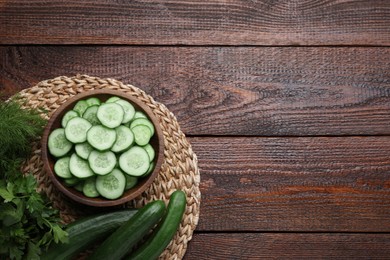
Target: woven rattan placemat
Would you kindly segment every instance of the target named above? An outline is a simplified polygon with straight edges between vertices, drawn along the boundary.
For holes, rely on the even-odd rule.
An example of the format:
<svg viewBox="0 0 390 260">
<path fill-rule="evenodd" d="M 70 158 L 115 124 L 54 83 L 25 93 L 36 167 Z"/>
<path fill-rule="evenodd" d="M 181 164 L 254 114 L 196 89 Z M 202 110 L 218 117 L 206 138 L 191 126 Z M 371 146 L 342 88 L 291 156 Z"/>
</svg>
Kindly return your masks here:
<svg viewBox="0 0 390 260">
<path fill-rule="evenodd" d="M 199 189 L 200 175 L 196 156 L 182 131 L 174 115 L 162 104 L 157 102 L 150 96 L 140 89 L 113 79 L 104 79 L 82 75 L 78 75 L 74 77 L 67 77 L 63 76 L 43 81 L 32 87 L 23 90 L 14 96 L 26 107 L 43 109 L 42 116 L 48 119 L 55 110 L 69 98 L 79 93 L 90 90 L 106 88 L 118 90 L 137 97 L 150 107 L 159 119 L 164 136 L 164 161 L 159 175 L 147 191 L 123 207 L 140 207 L 153 200 L 160 199 L 168 202 L 171 193 L 177 189 L 183 190 L 187 196 L 187 207 L 180 227 L 174 238 L 159 259 L 182 259 L 186 251 L 188 243 L 191 239 L 199 218 L 199 211 L 201 194 Z M 32 173 L 37 179 L 41 190 L 47 194 L 55 207 L 59 209 L 64 222 L 68 223 L 80 217 L 89 213 L 85 208 L 75 206 L 75 202 L 71 202 L 58 191 L 44 172 L 40 149 L 40 139 L 33 146 L 34 153 L 26 163 L 23 171 Z"/>
</svg>

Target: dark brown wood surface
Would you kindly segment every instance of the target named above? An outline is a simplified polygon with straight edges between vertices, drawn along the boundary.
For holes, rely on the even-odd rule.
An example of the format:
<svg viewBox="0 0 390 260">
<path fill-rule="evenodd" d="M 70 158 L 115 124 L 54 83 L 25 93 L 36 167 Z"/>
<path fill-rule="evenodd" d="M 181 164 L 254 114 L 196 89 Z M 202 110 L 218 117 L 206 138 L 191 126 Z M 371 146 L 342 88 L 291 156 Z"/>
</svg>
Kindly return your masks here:
<svg viewBox="0 0 390 260">
<path fill-rule="evenodd" d="M 165 105 L 174 113 L 198 157 L 201 176 L 202 196 L 199 225 L 189 245 L 185 259 L 260 259 L 266 258 L 323 259 L 390 259 L 390 2 L 377 0 L 238 1 L 106 1 L 44 1 L 0 0 L 0 99 L 4 99 L 43 80 L 62 75 L 88 74 L 94 76 L 114 78 L 141 88 Z"/>
<path fill-rule="evenodd" d="M 200 0 L 182 1 L 177 0 L 171 1 L 129 1 L 119 0 L 115 1 L 105 0 L 72 1 L 56 0 L 47 1 L 39 0 L 15 0 L 11 1 L 4 0 L 0 2 L 0 43 L 11 44 L 136 44 L 153 45 L 157 44 L 226 45 L 390 45 L 390 2 L 383 0 L 369 0 L 349 1 L 341 0 L 321 1 L 311 0 L 301 1 L 239 0 L 223 1 L 219 0 L 205 1 Z"/>
<path fill-rule="evenodd" d="M 72 75 L 83 73 L 104 77 L 112 77 L 137 86 L 151 94 L 156 100 L 165 104 L 177 117 L 185 133 L 189 135 L 265 135 L 269 136 L 336 135 L 379 135 L 390 134 L 390 48 L 278 47 L 271 48 L 237 47 L 122 47 L 30 46 L 0 46 L 0 54 L 3 61 L 0 65 L 0 82 L 9 94 L 43 80 L 61 75 Z"/>
</svg>

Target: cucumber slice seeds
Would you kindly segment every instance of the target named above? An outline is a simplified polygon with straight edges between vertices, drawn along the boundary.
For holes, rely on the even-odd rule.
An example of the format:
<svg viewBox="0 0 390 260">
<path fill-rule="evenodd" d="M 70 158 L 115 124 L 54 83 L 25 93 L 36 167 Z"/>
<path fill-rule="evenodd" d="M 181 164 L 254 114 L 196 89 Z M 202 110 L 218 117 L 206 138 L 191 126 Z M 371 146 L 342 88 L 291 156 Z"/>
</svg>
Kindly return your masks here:
<svg viewBox="0 0 390 260">
<path fill-rule="evenodd" d="M 54 171 L 58 178 L 63 181 L 66 186 L 72 187 L 87 197 L 102 197 L 110 200 L 119 198 L 127 190 L 131 189 L 138 183 L 140 178 L 145 177 L 153 171 L 155 164 L 154 160 L 156 151 L 149 142 L 155 133 L 154 125 L 143 112 L 139 111 L 128 101 L 116 96 L 110 96 L 104 104 L 100 99 L 93 97 L 78 101 L 72 109 L 65 113 L 61 121 L 62 128 L 57 128 L 50 133 L 48 139 L 48 149 L 50 154 L 57 158 L 54 165 Z"/>
</svg>

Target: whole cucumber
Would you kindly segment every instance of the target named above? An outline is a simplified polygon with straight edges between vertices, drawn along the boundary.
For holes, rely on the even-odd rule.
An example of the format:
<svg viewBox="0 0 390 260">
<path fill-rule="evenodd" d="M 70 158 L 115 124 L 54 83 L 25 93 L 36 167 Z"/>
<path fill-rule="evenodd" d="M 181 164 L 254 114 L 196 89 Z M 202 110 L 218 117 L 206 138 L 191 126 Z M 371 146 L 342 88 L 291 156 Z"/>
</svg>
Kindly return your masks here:
<svg viewBox="0 0 390 260">
<path fill-rule="evenodd" d="M 127 258 L 130 260 L 143 260 L 147 259 L 150 260 L 157 259 L 170 242 L 175 234 L 180 224 L 184 214 L 186 206 L 186 196 L 184 192 L 180 190 L 175 190 L 171 196 L 169 202 L 167 209 L 167 213 L 164 217 L 160 224 L 153 232 L 150 238 L 144 243 L 134 252 Z"/>
<path fill-rule="evenodd" d="M 88 259 L 95 260 L 105 260 L 110 259 L 115 260 L 120 259 L 124 256 L 158 223 L 163 216 L 166 208 L 164 202 L 160 200 L 156 200 L 147 204 L 143 207 L 139 209 L 137 213 L 107 238 L 93 253 Z"/>
<path fill-rule="evenodd" d="M 75 221 L 67 226 L 65 230 L 68 232 L 69 243 L 52 244 L 47 251 L 42 254 L 41 259 L 44 260 L 62 260 L 71 259 L 76 255 L 84 250 L 96 241 L 105 237 L 118 228 L 136 214 L 137 210 L 135 209 L 129 209 L 127 210 L 123 210 L 112 212 L 99 214 L 83 218 Z"/>
</svg>

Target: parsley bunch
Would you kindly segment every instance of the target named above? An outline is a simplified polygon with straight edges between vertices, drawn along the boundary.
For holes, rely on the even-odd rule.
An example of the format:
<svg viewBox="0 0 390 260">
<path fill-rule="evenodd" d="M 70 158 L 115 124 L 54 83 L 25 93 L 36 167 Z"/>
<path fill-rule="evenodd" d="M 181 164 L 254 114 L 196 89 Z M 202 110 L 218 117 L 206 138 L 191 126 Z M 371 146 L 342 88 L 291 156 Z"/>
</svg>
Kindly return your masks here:
<svg viewBox="0 0 390 260">
<path fill-rule="evenodd" d="M 0 101 L 0 225 L 0 259 L 39 259 L 39 255 L 53 242 L 58 243 L 67 241 L 67 234 L 62 228 L 60 223 L 59 212 L 52 207 L 48 199 L 42 194 L 37 192 L 37 183 L 35 179 L 32 175 L 24 175 L 20 170 L 22 164 L 31 153 L 31 143 L 34 139 L 42 134 L 43 127 L 47 123 L 39 115 L 38 111 L 31 109 L 22 109 L 16 101 L 12 100 L 8 102 Z"/>
</svg>

